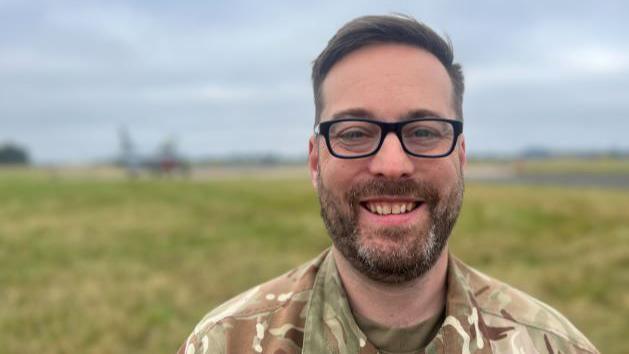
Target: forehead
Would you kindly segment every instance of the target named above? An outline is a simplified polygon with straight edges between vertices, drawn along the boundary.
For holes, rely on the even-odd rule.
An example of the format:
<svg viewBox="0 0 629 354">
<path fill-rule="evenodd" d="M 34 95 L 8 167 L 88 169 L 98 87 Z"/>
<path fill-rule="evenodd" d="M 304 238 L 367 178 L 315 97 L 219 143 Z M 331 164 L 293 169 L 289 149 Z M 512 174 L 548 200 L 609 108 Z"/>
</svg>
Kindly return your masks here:
<svg viewBox="0 0 629 354">
<path fill-rule="evenodd" d="M 411 111 L 427 110 L 438 113 L 441 117 L 455 118 L 452 102 L 452 83 L 445 68 L 434 55 L 420 48 L 402 44 L 378 44 L 362 48 L 349 54 L 334 65 L 322 83 L 321 90 L 324 107 L 321 116 L 321 120 L 327 120 L 338 112 L 357 109 L 369 112 L 374 116 L 389 120 L 395 120 Z"/>
</svg>

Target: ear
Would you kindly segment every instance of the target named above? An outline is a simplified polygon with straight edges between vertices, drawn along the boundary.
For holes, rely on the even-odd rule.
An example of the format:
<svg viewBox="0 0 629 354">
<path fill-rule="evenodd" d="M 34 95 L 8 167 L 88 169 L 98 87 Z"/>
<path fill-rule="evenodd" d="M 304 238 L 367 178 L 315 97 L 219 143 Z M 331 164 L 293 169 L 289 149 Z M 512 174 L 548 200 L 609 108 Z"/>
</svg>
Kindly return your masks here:
<svg viewBox="0 0 629 354">
<path fill-rule="evenodd" d="M 308 165 L 312 183 L 316 192 L 317 189 L 317 183 L 319 171 L 319 153 L 318 142 L 313 134 L 309 139 L 308 156 Z"/>
<path fill-rule="evenodd" d="M 466 166 L 467 162 L 466 153 L 466 146 L 465 137 L 462 133 L 459 137 L 459 151 L 458 153 L 460 162 L 461 170 L 463 170 Z"/>
</svg>

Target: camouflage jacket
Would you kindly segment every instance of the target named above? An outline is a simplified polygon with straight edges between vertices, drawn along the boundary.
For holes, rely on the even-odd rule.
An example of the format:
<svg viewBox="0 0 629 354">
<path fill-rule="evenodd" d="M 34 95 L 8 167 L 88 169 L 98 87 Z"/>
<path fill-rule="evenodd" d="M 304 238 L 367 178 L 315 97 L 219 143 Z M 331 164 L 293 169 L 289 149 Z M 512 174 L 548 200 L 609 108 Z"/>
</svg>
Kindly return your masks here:
<svg viewBox="0 0 629 354">
<path fill-rule="evenodd" d="M 371 344 L 355 322 L 341 284 L 331 252 L 326 251 L 314 260 L 264 284 L 254 287 L 223 304 L 205 316 L 179 350 L 179 354 L 236 353 L 271 353 L 275 354 L 302 353 L 314 354 L 329 353 L 378 353 L 378 349 Z M 446 309 L 445 318 L 437 334 L 425 349 L 426 353 L 597 353 L 597 349 L 567 320 L 554 309 L 507 285 L 475 270 L 450 255 L 448 264 Z"/>
</svg>

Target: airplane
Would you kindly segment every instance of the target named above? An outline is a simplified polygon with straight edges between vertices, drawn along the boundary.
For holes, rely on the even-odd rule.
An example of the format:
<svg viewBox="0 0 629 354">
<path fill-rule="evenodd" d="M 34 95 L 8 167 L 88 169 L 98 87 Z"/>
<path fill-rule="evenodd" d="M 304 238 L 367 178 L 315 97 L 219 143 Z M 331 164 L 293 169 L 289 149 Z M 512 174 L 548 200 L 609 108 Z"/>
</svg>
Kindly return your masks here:
<svg viewBox="0 0 629 354">
<path fill-rule="evenodd" d="M 117 161 L 119 165 L 125 168 L 127 176 L 131 178 L 138 178 L 143 172 L 147 172 L 151 175 L 161 177 L 180 175 L 185 177 L 189 175 L 190 171 L 190 163 L 178 153 L 176 140 L 171 137 L 164 140 L 159 146 L 156 153 L 151 156 L 141 156 L 137 151 L 136 145 L 126 127 L 120 127 L 118 133 L 121 153 Z"/>
</svg>

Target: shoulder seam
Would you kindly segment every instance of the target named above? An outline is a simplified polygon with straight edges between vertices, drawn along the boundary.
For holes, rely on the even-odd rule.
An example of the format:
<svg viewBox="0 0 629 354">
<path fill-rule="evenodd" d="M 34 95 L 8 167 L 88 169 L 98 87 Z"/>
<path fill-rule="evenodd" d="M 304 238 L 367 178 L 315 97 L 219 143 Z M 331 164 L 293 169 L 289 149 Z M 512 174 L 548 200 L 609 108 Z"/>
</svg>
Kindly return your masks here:
<svg viewBox="0 0 629 354">
<path fill-rule="evenodd" d="M 501 314 L 491 310 L 481 305 L 477 306 L 480 311 L 486 314 L 501 318 L 505 320 L 542 331 L 563 339 L 580 348 L 589 352 L 598 353 L 597 349 L 591 344 L 587 338 L 584 341 L 576 337 L 571 337 L 566 334 L 562 333 L 551 328 L 543 327 L 537 324 L 534 324 L 529 321 L 525 321 L 519 318 L 508 318 Z M 550 309 L 555 310 L 552 307 L 536 299 L 516 288 L 504 282 L 482 272 L 466 264 L 454 256 L 454 259 L 458 262 L 457 266 L 470 274 L 483 278 L 487 278 L 492 281 L 508 289 L 535 301 L 538 306 L 546 307 Z"/>
<path fill-rule="evenodd" d="M 296 272 L 300 272 L 299 280 L 314 266 L 315 276 L 325 256 L 329 253 L 329 248 L 315 258 L 281 275 L 242 293 L 215 308 L 207 314 L 204 317 L 195 327 L 193 334 L 198 334 L 202 332 L 208 332 L 225 322 L 226 319 L 237 319 L 250 316 L 261 315 L 269 315 L 284 308 L 291 302 L 289 300 L 312 290 L 314 285 L 311 283 L 301 288 L 295 284 L 288 288 L 288 292 L 282 295 L 287 296 L 286 301 L 271 302 L 269 305 L 250 308 L 243 306 L 237 310 L 231 311 L 221 310 L 223 311 L 216 311 L 229 304 L 232 306 L 236 304 L 230 304 L 233 301 L 242 301 L 241 297 L 253 290 L 257 291 L 263 286 L 270 284 L 284 276 L 293 274 Z M 221 317 L 216 315 L 223 313 Z M 291 289 L 293 286 L 298 289 Z M 307 303 L 311 299 L 306 299 Z M 218 312 L 217 314 L 213 315 L 214 312 Z"/>
<path fill-rule="evenodd" d="M 582 349 L 593 353 L 597 353 L 594 347 L 580 341 L 575 338 L 571 338 L 550 328 L 543 327 L 527 322 L 515 319 L 516 318 L 508 318 L 502 315 L 486 309 L 480 308 L 483 313 L 497 317 L 512 322 L 531 328 L 533 328 L 550 334 L 568 341 L 572 344 L 577 346 Z"/>
<path fill-rule="evenodd" d="M 209 331 L 226 320 L 227 319 L 232 318 L 236 319 L 254 315 L 257 314 L 271 314 L 285 307 L 289 302 L 288 300 L 278 305 L 271 305 L 258 309 L 241 312 L 225 316 L 221 318 L 216 321 L 209 324 L 210 325 L 205 326 L 204 331 Z M 312 290 L 311 288 L 309 288 L 295 293 L 290 297 Z"/>
<path fill-rule="evenodd" d="M 245 317 L 253 315 L 257 313 L 261 314 L 264 313 L 271 313 L 276 311 L 284 307 L 288 304 L 290 299 L 287 300 L 278 304 L 269 305 L 266 307 L 256 309 L 252 309 L 248 311 L 238 312 L 231 315 L 225 317 L 225 318 L 230 317 L 236 318 Z M 300 291 L 296 292 L 291 295 L 291 298 L 302 293 L 312 290 L 312 288 L 308 288 Z"/>
</svg>

